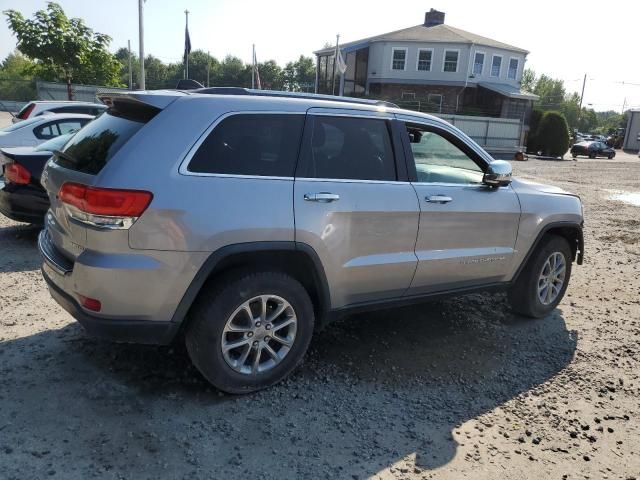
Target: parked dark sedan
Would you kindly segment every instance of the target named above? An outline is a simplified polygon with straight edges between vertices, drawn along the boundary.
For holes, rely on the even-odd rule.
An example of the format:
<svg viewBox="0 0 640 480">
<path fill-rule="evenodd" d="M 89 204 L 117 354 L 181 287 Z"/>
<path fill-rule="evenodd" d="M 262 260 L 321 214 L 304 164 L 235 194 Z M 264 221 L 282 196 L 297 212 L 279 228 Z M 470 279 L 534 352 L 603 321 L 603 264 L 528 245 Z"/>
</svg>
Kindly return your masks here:
<svg viewBox="0 0 640 480">
<path fill-rule="evenodd" d="M 575 158 L 579 155 L 587 156 L 592 159 L 598 157 L 606 157 L 610 159 L 614 158 L 616 153 L 615 150 L 604 143 L 599 141 L 585 141 L 574 144 L 571 148 L 570 152 L 573 158 Z"/>
<path fill-rule="evenodd" d="M 44 166 L 55 150 L 61 149 L 65 144 L 76 132 L 65 134 L 43 143 L 36 147 L 17 147 L 0 149 L 0 164 L 3 174 L 0 178 L 0 212 L 13 220 L 35 224 L 43 224 L 45 215 L 49 207 L 49 199 L 44 189 L 40 183 L 40 179 Z"/>
</svg>

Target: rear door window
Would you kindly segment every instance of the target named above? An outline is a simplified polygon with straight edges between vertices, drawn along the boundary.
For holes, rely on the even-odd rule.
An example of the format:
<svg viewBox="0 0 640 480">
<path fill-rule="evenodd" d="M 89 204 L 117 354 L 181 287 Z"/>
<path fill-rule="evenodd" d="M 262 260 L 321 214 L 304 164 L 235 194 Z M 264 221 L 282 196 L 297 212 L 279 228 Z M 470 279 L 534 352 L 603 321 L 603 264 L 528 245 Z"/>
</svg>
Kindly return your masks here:
<svg viewBox="0 0 640 480">
<path fill-rule="evenodd" d="M 49 122 L 35 128 L 34 128 L 33 132 L 37 139 L 51 139 L 59 135 L 60 135 L 56 122 Z"/>
<path fill-rule="evenodd" d="M 137 132 L 143 127 L 148 119 L 141 116 L 124 115 L 115 111 L 107 111 L 106 113 L 98 117 L 83 128 L 66 144 L 62 153 L 53 157 L 56 163 L 66 168 L 89 174 L 98 174 L 102 169 L 123 145 Z"/>
<path fill-rule="evenodd" d="M 215 174 L 293 177 L 305 118 L 303 114 L 236 114 L 223 119 L 208 135 L 198 148 L 187 168 L 189 172 Z"/>
<path fill-rule="evenodd" d="M 332 116 L 313 116 L 311 145 L 306 147 L 302 159 L 302 166 L 297 176 L 304 178 L 392 181 L 396 180 L 395 160 L 387 121 L 382 119 L 372 119 Z"/>
</svg>

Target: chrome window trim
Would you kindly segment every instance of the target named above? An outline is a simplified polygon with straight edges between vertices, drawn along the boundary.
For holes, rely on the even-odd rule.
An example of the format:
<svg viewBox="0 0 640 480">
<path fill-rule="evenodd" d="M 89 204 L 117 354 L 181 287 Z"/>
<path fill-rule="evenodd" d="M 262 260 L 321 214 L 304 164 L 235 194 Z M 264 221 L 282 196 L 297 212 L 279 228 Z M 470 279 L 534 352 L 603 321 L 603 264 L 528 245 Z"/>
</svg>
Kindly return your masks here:
<svg viewBox="0 0 640 480">
<path fill-rule="evenodd" d="M 394 180 L 396 181 L 378 180 L 350 179 L 342 179 L 320 178 L 296 177 L 295 181 L 321 182 L 322 183 L 360 183 L 383 184 L 401 184 L 403 185 L 411 182 L 406 181 L 402 181 Z"/>
<path fill-rule="evenodd" d="M 224 113 L 214 120 L 210 126 L 204 131 L 193 145 L 188 150 L 180 164 L 178 170 L 178 174 L 186 176 L 213 177 L 232 178 L 243 178 L 273 180 L 293 180 L 293 176 L 284 177 L 235 174 L 210 173 L 204 172 L 192 172 L 187 169 L 193 157 L 212 131 L 223 121 L 231 116 L 240 115 L 299 115 L 305 117 L 307 112 L 301 111 L 288 111 L 266 110 L 252 110 L 250 111 L 232 111 Z"/>
</svg>

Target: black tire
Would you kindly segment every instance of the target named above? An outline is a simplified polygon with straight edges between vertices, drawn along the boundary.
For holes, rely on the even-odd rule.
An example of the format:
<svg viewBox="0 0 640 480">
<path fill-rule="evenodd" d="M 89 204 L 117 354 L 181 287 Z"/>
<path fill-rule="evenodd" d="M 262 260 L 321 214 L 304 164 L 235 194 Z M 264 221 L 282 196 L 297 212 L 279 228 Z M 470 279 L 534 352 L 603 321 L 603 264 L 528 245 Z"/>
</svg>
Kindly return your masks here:
<svg viewBox="0 0 640 480">
<path fill-rule="evenodd" d="M 609 154 L 608 157 L 609 161 L 610 160 L 614 158 L 614 155 L 613 154 Z"/>
<path fill-rule="evenodd" d="M 597 155 L 594 153 L 589 153 L 588 157 L 591 159 L 595 159 Z"/>
<path fill-rule="evenodd" d="M 231 277 L 215 285 L 205 287 L 199 296 L 190 314 L 189 322 L 185 337 L 186 348 L 193 363 L 207 380 L 217 388 L 225 392 L 235 394 L 250 393 L 270 386 L 282 380 L 300 365 L 311 340 L 314 327 L 314 312 L 312 303 L 306 290 L 297 280 L 285 274 L 277 272 L 261 272 Z M 276 295 L 286 300 L 292 307 L 297 318 L 297 327 L 295 337 L 289 351 L 280 362 L 265 372 L 251 373 L 240 373 L 231 368 L 224 358 L 221 345 L 223 330 L 231 314 L 243 303 L 259 295 Z"/>
<path fill-rule="evenodd" d="M 570 280 L 572 263 L 572 252 L 569 244 L 566 239 L 560 236 L 550 234 L 544 237 L 529 260 L 508 293 L 508 300 L 514 312 L 533 318 L 542 318 L 554 310 L 563 298 Z M 538 297 L 538 281 L 546 260 L 555 252 L 561 253 L 564 257 L 566 268 L 564 282 L 556 299 L 548 305 L 543 304 Z"/>
</svg>

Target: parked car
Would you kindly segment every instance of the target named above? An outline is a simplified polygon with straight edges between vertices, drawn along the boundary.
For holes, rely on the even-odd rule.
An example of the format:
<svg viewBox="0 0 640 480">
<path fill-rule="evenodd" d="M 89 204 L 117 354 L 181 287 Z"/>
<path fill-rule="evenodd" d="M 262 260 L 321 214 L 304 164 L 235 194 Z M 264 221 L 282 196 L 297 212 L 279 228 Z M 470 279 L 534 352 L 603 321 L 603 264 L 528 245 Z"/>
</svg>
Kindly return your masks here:
<svg viewBox="0 0 640 480">
<path fill-rule="evenodd" d="M 78 130 L 95 118 L 89 115 L 81 114 L 55 114 L 31 118 L 22 122 L 17 123 L 0 130 L 0 148 L 8 147 L 31 146 L 35 146 L 53 138 Z"/>
<path fill-rule="evenodd" d="M 602 142 L 596 141 L 585 141 L 583 142 L 577 143 L 571 147 L 570 152 L 574 160 L 579 155 L 588 156 L 589 158 L 604 157 L 610 159 L 614 158 L 616 153 L 614 149 Z"/>
<path fill-rule="evenodd" d="M 92 334 L 121 341 L 167 343 L 184 335 L 190 358 L 207 379 L 220 390 L 235 393 L 253 392 L 282 380 L 301 362 L 314 330 L 345 313 L 421 301 L 443 295 L 495 289 L 507 291 L 512 310 L 529 317 L 545 317 L 558 305 L 568 286 L 573 262 L 583 263 L 582 206 L 579 198 L 558 188 L 512 179 L 509 162 L 495 160 L 464 133 L 437 117 L 397 108 L 384 102 L 236 89 L 230 94 L 219 88 L 182 92 L 109 94 L 101 97 L 111 108 L 77 133 L 46 165 L 42 180 L 52 204 L 38 243 L 44 259 L 42 271 L 53 297 Z"/>
<path fill-rule="evenodd" d="M 55 150 L 61 149 L 64 145 L 75 133 L 73 132 L 49 140 L 35 147 L 17 147 L 0 149 L 0 170 L 3 174 L 0 178 L 0 213 L 16 221 L 39 225 L 43 224 L 45 215 L 49 207 L 49 198 L 41 184 L 40 179 L 44 166 Z"/>
<path fill-rule="evenodd" d="M 65 113 L 84 114 L 96 116 L 103 112 L 106 108 L 105 104 L 100 104 L 88 102 L 72 101 L 32 101 L 25 105 L 12 120 L 13 123 L 18 123 L 24 120 L 38 116 L 59 113 Z"/>
</svg>

